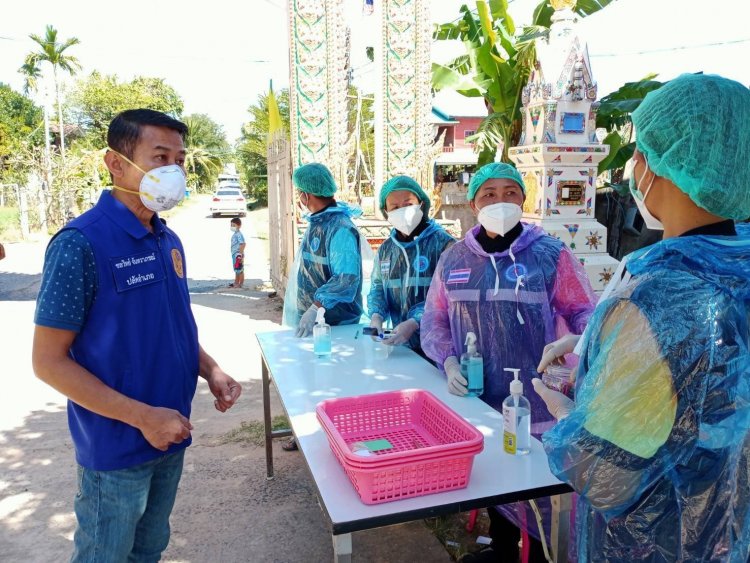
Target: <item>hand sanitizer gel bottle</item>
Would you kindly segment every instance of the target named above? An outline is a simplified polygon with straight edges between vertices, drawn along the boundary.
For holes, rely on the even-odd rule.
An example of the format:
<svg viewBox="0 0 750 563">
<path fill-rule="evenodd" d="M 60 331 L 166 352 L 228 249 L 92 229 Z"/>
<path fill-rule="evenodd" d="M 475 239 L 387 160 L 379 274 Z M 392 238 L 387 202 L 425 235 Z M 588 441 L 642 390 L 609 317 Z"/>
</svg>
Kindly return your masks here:
<svg viewBox="0 0 750 563">
<path fill-rule="evenodd" d="M 520 369 L 510 368 L 503 369 L 514 374 L 514 379 L 510 384 L 510 395 L 502 402 L 504 430 L 503 439 L 505 452 L 514 455 L 524 455 L 530 452 L 530 403 L 523 395 L 523 385 L 519 378 Z"/>
<path fill-rule="evenodd" d="M 331 354 L 332 347 L 331 342 L 331 329 L 330 325 L 326 324 L 324 318 L 325 312 L 325 308 L 321 307 L 317 310 L 316 317 L 316 323 L 313 328 L 314 349 L 314 353 L 319 357 L 327 356 Z"/>
<path fill-rule="evenodd" d="M 461 373 L 468 383 L 467 387 L 468 391 L 467 396 L 478 397 L 483 394 L 484 386 L 483 363 L 483 358 L 477 351 L 476 341 L 477 341 L 476 335 L 472 332 L 468 332 L 465 339 L 466 351 L 461 357 L 460 362 Z"/>
</svg>

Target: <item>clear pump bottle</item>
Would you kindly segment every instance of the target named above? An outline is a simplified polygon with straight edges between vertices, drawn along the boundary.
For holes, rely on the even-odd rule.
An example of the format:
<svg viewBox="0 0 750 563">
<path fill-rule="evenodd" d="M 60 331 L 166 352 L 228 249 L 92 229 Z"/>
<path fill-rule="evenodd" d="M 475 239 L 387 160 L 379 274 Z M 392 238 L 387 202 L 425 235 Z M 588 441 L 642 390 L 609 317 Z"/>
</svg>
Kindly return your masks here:
<svg viewBox="0 0 750 563">
<path fill-rule="evenodd" d="M 460 358 L 460 365 L 461 373 L 468 383 L 467 387 L 468 391 L 467 396 L 478 397 L 482 395 L 484 390 L 483 357 L 477 351 L 477 340 L 476 335 L 472 332 L 468 332 L 465 339 L 466 351 Z"/>
<path fill-rule="evenodd" d="M 316 318 L 316 322 L 313 328 L 313 334 L 314 352 L 316 356 L 321 357 L 330 355 L 332 350 L 331 335 L 331 329 L 330 325 L 326 324 L 324 318 L 325 312 L 325 308 L 321 307 L 317 309 Z"/>
<path fill-rule="evenodd" d="M 524 455 L 530 452 L 530 433 L 531 419 L 530 414 L 531 410 L 529 401 L 523 395 L 523 384 L 519 379 L 519 369 L 513 368 L 503 368 L 507 371 L 514 373 L 514 379 L 510 384 L 510 395 L 503 402 L 503 423 L 504 427 L 503 440 L 505 452 L 514 455 Z"/>
</svg>

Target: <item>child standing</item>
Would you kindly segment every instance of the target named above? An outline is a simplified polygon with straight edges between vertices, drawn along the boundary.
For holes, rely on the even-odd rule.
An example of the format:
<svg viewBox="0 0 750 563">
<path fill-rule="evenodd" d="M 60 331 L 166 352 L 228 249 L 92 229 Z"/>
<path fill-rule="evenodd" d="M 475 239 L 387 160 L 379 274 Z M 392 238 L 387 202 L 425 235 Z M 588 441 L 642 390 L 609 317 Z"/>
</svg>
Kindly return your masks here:
<svg viewBox="0 0 750 563">
<path fill-rule="evenodd" d="M 242 288 L 244 283 L 244 258 L 245 240 L 243 235 L 240 230 L 241 228 L 241 219 L 235 216 L 230 223 L 230 228 L 232 232 L 231 243 L 231 253 L 235 275 L 234 283 L 229 284 L 229 287 L 236 288 Z"/>
</svg>

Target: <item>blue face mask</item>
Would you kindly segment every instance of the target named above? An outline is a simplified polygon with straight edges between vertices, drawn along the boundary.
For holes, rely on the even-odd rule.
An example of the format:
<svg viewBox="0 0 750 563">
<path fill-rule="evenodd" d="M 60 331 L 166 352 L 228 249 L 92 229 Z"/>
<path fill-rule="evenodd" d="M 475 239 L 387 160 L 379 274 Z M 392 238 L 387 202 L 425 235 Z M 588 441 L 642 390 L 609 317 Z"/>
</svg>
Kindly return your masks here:
<svg viewBox="0 0 750 563">
<path fill-rule="evenodd" d="M 644 156 L 644 171 L 637 183 L 635 177 L 635 160 L 631 158 L 631 165 L 629 181 L 629 188 L 640 213 L 644 220 L 646 227 L 652 230 L 664 230 L 663 224 L 655 217 L 651 213 L 646 206 L 645 201 L 652 188 L 656 175 L 652 174 L 651 181 L 645 191 L 641 192 L 638 188 L 648 172 L 647 164 Z"/>
</svg>

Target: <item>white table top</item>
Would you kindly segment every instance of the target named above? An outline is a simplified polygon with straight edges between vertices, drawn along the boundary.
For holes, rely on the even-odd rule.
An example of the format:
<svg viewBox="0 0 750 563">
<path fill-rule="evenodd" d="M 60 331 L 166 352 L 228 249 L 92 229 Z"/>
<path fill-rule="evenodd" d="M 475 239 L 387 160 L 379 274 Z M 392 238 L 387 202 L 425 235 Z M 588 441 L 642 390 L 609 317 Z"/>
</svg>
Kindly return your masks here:
<svg viewBox="0 0 750 563">
<path fill-rule="evenodd" d="M 434 367 L 406 347 L 396 347 L 387 359 L 377 359 L 371 338 L 362 334 L 360 325 L 332 327 L 333 354 L 325 359 L 314 356 L 312 338 L 297 339 L 291 330 L 257 333 L 262 354 L 319 491 L 321 500 L 332 523 L 334 535 L 451 512 L 568 492 L 569 488 L 551 474 L 542 445 L 532 437 L 531 454 L 517 457 L 504 453 L 502 445 L 502 415 L 477 398 L 456 397 L 448 392 L 445 377 Z M 325 399 L 411 388 L 428 390 L 484 434 L 484 450 L 476 456 L 467 488 L 374 505 L 363 504 L 343 469 L 331 452 L 326 435 L 315 416 L 317 403 Z"/>
</svg>

